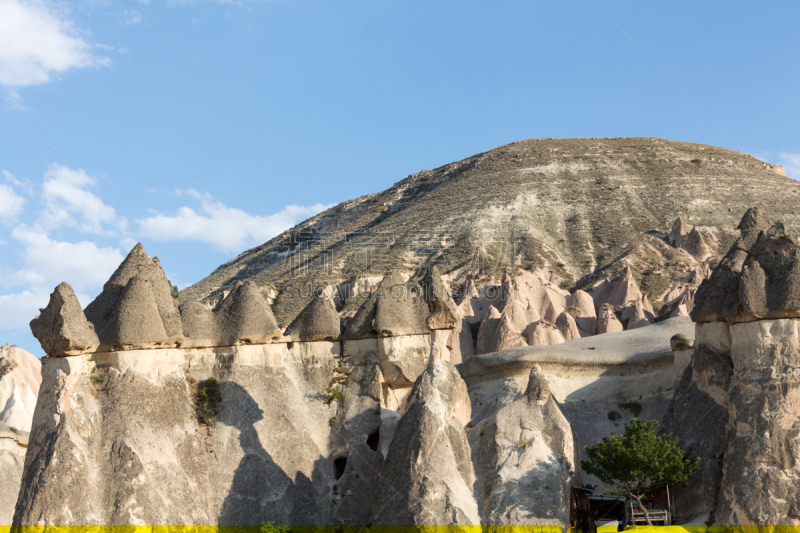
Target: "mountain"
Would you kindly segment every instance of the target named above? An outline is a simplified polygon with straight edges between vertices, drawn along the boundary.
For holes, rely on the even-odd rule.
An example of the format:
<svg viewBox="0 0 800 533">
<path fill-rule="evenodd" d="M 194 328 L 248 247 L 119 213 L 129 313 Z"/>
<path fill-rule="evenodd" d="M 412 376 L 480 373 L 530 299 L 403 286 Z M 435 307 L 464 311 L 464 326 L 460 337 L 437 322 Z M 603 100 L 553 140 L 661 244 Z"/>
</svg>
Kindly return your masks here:
<svg viewBox="0 0 800 533">
<path fill-rule="evenodd" d="M 652 302 L 706 259 L 680 250 L 696 251 L 698 245 L 712 260 L 732 244 L 741 213 L 754 206 L 763 207 L 790 230 L 800 229 L 798 206 L 800 184 L 785 176 L 782 167 L 766 163 L 746 154 L 712 146 L 650 138 L 588 138 L 584 139 L 538 139 L 515 142 L 459 161 L 408 176 L 384 191 L 343 202 L 223 264 L 208 277 L 181 292 L 181 301 L 195 300 L 218 301 L 237 281 L 252 280 L 268 295 L 280 326 L 287 326 L 311 298 L 310 291 L 322 285 L 335 288 L 339 295 L 337 305 L 344 316 L 351 316 L 384 273 L 393 270 L 412 275 L 435 263 L 446 272 L 462 275 L 450 283 L 457 301 L 467 270 L 474 279 L 487 278 L 504 265 L 531 272 L 539 270 L 570 292 L 591 286 L 606 275 L 630 266 L 633 278 Z M 680 216 L 686 228 L 677 231 L 684 244 L 676 246 L 669 234 Z"/>
</svg>

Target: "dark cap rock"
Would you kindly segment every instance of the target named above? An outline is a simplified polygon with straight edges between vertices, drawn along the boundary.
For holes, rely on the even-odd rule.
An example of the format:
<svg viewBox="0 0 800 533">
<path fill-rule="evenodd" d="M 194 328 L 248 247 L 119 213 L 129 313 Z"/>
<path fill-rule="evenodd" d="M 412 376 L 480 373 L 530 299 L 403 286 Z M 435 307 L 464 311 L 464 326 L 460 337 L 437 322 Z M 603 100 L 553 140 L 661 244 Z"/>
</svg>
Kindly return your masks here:
<svg viewBox="0 0 800 533">
<path fill-rule="evenodd" d="M 59 357 L 84 353 L 94 351 L 99 345 L 99 339 L 92 326 L 87 320 L 70 284 L 61 283 L 55 289 L 46 308 L 40 310 L 40 315 L 30 322 L 31 331 L 40 343 L 44 351 L 50 356 Z"/>
</svg>

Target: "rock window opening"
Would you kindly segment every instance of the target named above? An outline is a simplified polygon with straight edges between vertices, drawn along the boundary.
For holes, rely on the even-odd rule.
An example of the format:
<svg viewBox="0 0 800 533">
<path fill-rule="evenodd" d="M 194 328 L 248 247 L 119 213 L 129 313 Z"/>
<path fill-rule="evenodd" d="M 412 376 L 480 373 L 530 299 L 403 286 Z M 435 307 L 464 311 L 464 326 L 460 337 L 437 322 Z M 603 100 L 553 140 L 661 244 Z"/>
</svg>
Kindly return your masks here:
<svg viewBox="0 0 800 533">
<path fill-rule="evenodd" d="M 379 446 L 380 438 L 380 432 L 378 427 L 373 432 L 368 435 L 366 442 L 369 447 L 372 451 L 377 451 Z"/>
<path fill-rule="evenodd" d="M 333 468 L 334 478 L 337 480 L 341 478 L 346 468 L 347 464 L 347 457 L 338 457 L 333 462 Z"/>
</svg>

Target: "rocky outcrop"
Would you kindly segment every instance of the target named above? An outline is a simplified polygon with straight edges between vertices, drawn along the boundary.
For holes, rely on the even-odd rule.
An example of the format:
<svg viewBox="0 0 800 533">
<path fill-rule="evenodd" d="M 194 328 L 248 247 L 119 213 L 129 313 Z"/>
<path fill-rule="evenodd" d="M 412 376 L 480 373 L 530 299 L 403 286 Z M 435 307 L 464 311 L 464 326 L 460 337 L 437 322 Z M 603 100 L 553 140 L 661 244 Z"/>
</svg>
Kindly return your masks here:
<svg viewBox="0 0 800 533">
<path fill-rule="evenodd" d="M 50 300 L 46 308 L 40 310 L 40 315 L 31 321 L 30 326 L 33 333 L 47 354 L 54 356 L 74 355 L 94 350 L 99 346 L 100 342 L 92 324 L 87 320 L 81 307 L 70 285 L 66 283 L 60 283 L 50 296 Z"/>
<path fill-rule="evenodd" d="M 618 332 L 619 331 L 623 331 L 624 327 L 617 317 L 611 305 L 604 305 L 600 310 L 598 315 L 597 328 L 597 334 Z"/>
<path fill-rule="evenodd" d="M 677 248 L 682 249 L 700 261 L 704 261 L 712 255 L 712 251 L 701 234 L 695 226 L 690 227 L 687 221 L 682 217 L 678 217 L 675 221 L 669 236 L 670 243 Z"/>
<path fill-rule="evenodd" d="M 546 377 L 537 363 L 531 369 L 525 395 L 477 424 L 468 432 L 476 471 L 475 496 L 480 503 L 485 525 L 518 524 L 541 525 L 560 525 L 568 523 L 569 494 L 576 475 L 575 449 L 571 427 L 550 392 Z"/>
<path fill-rule="evenodd" d="M 286 329 L 285 335 L 297 341 L 309 341 L 332 340 L 338 339 L 341 333 L 341 321 L 333 302 L 329 299 L 322 297 L 316 297 L 312 300 Z"/>
<path fill-rule="evenodd" d="M 14 509 L 18 495 L 23 472 L 23 465 L 28 443 L 28 432 L 21 431 L 0 422 L 0 484 L 3 488 L 0 492 L 0 525 L 11 525 Z"/>
<path fill-rule="evenodd" d="M 385 461 L 384 474 L 392 483 L 380 483 L 379 501 L 386 502 L 377 522 L 383 524 L 406 525 L 458 525 L 481 524 L 481 518 L 471 490 L 475 481 L 469 446 L 464 428 L 470 417 L 470 404 L 466 386 L 453 366 L 432 355 L 428 368 L 419 376 L 410 395 L 408 408 L 398 424 Z"/>
<path fill-rule="evenodd" d="M 0 423 L 24 432 L 30 431 L 33 416 L 41 382 L 41 365 L 40 360 L 22 348 L 6 344 L 0 347 Z"/>
<path fill-rule="evenodd" d="M 105 284 L 101 293 L 84 310 L 86 318 L 93 326 L 103 344 L 112 345 L 128 345 L 131 339 L 127 337 L 119 338 L 120 333 L 124 335 L 133 332 L 120 330 L 118 319 L 120 313 L 130 313 L 134 316 L 145 311 L 149 314 L 152 308 L 156 309 L 160 325 L 150 324 L 151 330 L 136 332 L 151 338 L 159 337 L 159 341 L 166 339 L 179 339 L 184 336 L 177 304 L 172 295 L 171 286 L 164 273 L 157 258 L 153 258 L 146 254 L 142 244 L 137 244 Z M 107 330 L 105 329 L 113 322 L 117 323 Z"/>
<path fill-rule="evenodd" d="M 368 298 L 349 322 L 342 335 L 342 339 L 355 339 L 397 335 L 428 334 L 431 330 L 426 323 L 430 315 L 419 284 L 406 282 L 399 273 L 391 272 L 380 283 L 377 288 Z"/>
<path fill-rule="evenodd" d="M 23 473 L 23 465 L 28 443 L 28 433 L 31 427 L 41 381 L 41 365 L 39 359 L 21 348 L 7 344 L 0 347 L 0 488 L 0 525 L 10 525 Z"/>
<path fill-rule="evenodd" d="M 800 387 L 800 379 L 792 369 L 800 364 L 800 323 L 796 317 L 800 306 L 797 291 L 800 268 L 793 239 L 786 235 L 781 224 L 772 225 L 761 210 L 754 208 L 747 211 L 740 224 L 741 236 L 711 275 L 698 289 L 692 317 L 698 322 L 690 367 L 685 370 L 665 425 L 678 434 L 685 449 L 695 448 L 706 468 L 676 490 L 676 500 L 687 502 L 687 509 L 699 514 L 712 513 L 715 522 L 725 524 L 800 524 L 800 468 L 797 464 L 800 421 L 800 407 L 792 391 Z"/>
</svg>

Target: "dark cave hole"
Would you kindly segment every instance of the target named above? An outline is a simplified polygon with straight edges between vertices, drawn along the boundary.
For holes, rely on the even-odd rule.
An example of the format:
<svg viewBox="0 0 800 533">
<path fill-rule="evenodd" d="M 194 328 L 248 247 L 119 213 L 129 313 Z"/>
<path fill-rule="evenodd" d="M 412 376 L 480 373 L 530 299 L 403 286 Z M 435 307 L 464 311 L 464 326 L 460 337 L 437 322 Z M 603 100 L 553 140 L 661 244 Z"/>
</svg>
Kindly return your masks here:
<svg viewBox="0 0 800 533">
<path fill-rule="evenodd" d="M 366 442 L 369 447 L 372 451 L 377 451 L 379 445 L 380 439 L 380 435 L 379 428 L 376 428 L 373 432 L 368 435 Z"/>
<path fill-rule="evenodd" d="M 347 456 L 336 458 L 333 462 L 334 478 L 337 480 L 341 478 L 346 468 L 347 464 Z"/>
</svg>

